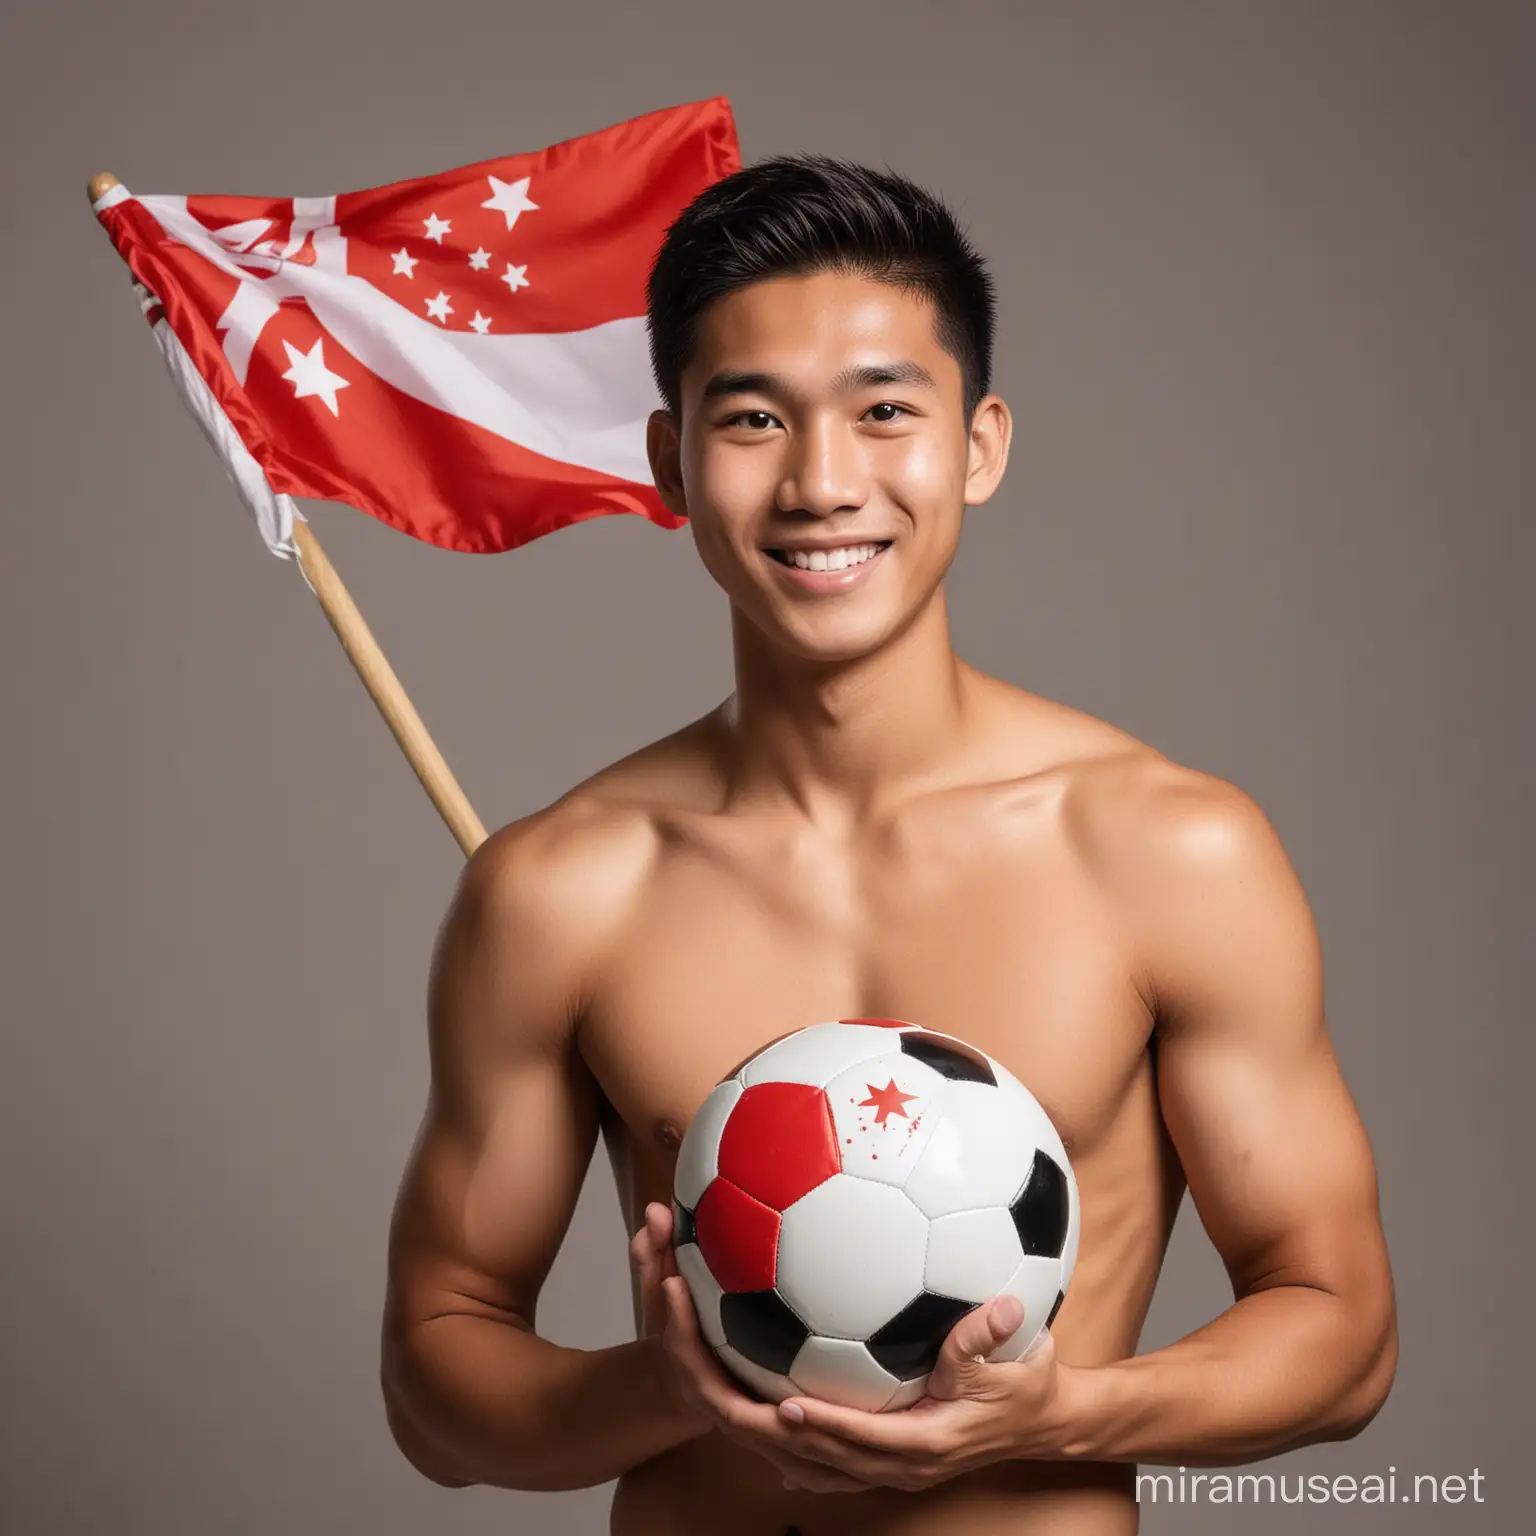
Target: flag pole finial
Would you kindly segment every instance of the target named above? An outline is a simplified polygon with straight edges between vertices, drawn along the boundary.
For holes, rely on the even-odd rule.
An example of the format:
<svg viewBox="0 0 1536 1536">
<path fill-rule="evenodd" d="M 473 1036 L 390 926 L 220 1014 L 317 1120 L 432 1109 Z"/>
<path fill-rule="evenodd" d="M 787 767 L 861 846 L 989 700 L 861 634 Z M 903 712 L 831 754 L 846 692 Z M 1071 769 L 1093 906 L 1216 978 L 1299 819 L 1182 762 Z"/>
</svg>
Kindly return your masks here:
<svg viewBox="0 0 1536 1536">
<path fill-rule="evenodd" d="M 114 187 L 120 184 L 118 180 L 112 173 L 104 171 L 91 177 L 87 184 L 87 190 L 89 201 L 93 204 Z"/>
</svg>

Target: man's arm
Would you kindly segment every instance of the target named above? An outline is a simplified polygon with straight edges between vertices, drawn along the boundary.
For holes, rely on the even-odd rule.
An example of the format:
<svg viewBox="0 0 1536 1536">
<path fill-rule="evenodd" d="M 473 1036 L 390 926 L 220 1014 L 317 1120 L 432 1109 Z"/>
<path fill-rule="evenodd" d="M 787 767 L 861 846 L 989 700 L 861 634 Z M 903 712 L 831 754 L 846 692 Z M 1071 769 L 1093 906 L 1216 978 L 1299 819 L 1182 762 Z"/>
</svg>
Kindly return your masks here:
<svg viewBox="0 0 1536 1536">
<path fill-rule="evenodd" d="M 593 1351 L 559 1347 L 533 1331 L 537 1297 L 569 1223 L 597 1136 L 599 1092 L 574 1048 L 573 1036 L 597 954 L 619 921 L 646 855 L 645 830 L 618 812 L 561 805 L 496 833 L 468 860 L 434 948 L 428 1006 L 431 1084 L 427 1108 L 400 1189 L 390 1233 L 388 1287 L 382 1334 L 381 1379 L 391 1431 L 412 1466 L 444 1486 L 486 1485 L 549 1490 L 597 1485 L 703 1430 L 670 1388 L 658 1336 Z"/>
<path fill-rule="evenodd" d="M 1137 944 L 1155 1015 L 1157 1088 L 1164 1118 L 1183 1165 L 1196 1210 L 1227 1268 L 1237 1301 L 1225 1313 L 1171 1346 L 1109 1367 L 1063 1373 L 1073 1439 L 1068 1453 L 1090 1459 L 1209 1465 L 1236 1464 L 1320 1440 L 1348 1438 L 1368 1424 L 1388 1394 L 1396 1364 L 1395 1307 L 1370 1145 L 1327 1036 L 1318 935 L 1309 906 L 1276 834 L 1258 806 L 1238 789 L 1203 775 L 1158 768 L 1155 781 L 1117 803 L 1094 839 Z"/>
</svg>

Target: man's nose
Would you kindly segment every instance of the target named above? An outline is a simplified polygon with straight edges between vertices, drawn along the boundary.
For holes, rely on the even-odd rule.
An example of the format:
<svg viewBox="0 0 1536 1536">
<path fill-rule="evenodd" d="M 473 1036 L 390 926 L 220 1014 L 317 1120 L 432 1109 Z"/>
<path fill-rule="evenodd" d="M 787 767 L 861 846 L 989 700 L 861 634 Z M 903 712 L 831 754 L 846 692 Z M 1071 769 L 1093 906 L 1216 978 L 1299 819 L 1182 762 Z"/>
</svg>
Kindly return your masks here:
<svg viewBox="0 0 1536 1536">
<path fill-rule="evenodd" d="M 855 433 L 846 421 L 811 418 L 791 438 L 790 453 L 779 498 L 781 512 L 802 511 L 820 517 L 861 507 L 867 496 L 867 467 Z"/>
</svg>

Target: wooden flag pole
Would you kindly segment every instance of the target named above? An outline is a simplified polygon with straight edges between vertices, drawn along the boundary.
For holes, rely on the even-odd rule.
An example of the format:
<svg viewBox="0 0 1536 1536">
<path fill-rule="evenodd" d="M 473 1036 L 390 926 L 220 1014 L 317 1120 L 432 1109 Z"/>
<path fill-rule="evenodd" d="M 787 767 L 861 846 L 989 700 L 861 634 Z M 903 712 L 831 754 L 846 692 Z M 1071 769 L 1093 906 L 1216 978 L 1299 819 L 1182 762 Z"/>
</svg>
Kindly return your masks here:
<svg viewBox="0 0 1536 1536">
<path fill-rule="evenodd" d="M 335 570 L 310 524 L 295 518 L 293 532 L 305 575 L 349 658 L 426 791 L 467 858 L 486 838 L 486 831 L 427 730 L 362 615 Z M 118 183 L 111 173 L 100 173 L 89 180 L 87 191 L 92 204 Z"/>
</svg>

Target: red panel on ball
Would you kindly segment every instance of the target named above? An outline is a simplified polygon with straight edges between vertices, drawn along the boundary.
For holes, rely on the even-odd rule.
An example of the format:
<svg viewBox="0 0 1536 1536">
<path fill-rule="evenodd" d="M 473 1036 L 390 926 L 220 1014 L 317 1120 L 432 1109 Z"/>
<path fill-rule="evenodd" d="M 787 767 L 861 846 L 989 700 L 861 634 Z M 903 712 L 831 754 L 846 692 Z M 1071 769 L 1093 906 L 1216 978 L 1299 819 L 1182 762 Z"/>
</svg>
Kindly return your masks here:
<svg viewBox="0 0 1536 1536">
<path fill-rule="evenodd" d="M 711 1274 L 725 1292 L 768 1290 L 775 1285 L 777 1243 L 781 1224 L 781 1216 L 724 1178 L 718 1177 L 710 1182 L 695 1211 L 696 1239 Z"/>
<path fill-rule="evenodd" d="M 769 1081 L 749 1087 L 731 1110 L 723 1130 L 718 1155 L 718 1174 L 775 1210 L 781 1211 L 842 1168 L 830 1106 L 822 1089 L 799 1083 Z"/>
<path fill-rule="evenodd" d="M 837 1022 L 849 1025 L 860 1025 L 898 1029 L 917 1027 L 909 1021 L 880 1017 L 861 1017 L 855 1018 L 842 1019 Z"/>
</svg>

